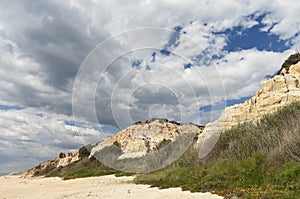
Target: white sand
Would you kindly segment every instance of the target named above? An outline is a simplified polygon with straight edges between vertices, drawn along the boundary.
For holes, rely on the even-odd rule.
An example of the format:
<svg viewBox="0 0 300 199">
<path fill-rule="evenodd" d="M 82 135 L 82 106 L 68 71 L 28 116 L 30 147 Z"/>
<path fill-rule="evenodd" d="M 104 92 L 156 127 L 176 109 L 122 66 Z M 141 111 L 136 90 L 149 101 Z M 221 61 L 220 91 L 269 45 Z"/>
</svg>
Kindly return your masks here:
<svg viewBox="0 0 300 199">
<path fill-rule="evenodd" d="M 0 176 L 0 199 L 24 198 L 28 198 L 32 199 L 37 198 L 47 198 L 51 199 L 60 198 L 83 198 L 120 199 L 141 199 L 139 198 L 146 199 L 179 199 L 186 198 L 191 199 L 195 198 L 200 199 L 218 199 L 222 197 L 208 193 L 191 193 L 187 191 L 182 192 L 180 188 L 175 188 L 159 190 L 158 188 L 151 188 L 147 185 L 137 185 L 130 182 L 134 177 L 114 177 L 113 175 L 98 177 L 94 177 L 69 180 L 62 180 L 56 177 L 52 178 L 32 177 L 34 178 L 21 178 L 21 176 Z"/>
</svg>

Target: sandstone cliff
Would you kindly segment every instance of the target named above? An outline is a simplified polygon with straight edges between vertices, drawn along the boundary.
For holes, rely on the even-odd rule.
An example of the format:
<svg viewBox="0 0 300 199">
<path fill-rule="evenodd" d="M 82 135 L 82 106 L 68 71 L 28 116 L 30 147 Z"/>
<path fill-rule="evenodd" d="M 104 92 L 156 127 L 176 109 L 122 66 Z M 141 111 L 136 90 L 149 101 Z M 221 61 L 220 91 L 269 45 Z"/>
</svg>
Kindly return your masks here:
<svg viewBox="0 0 300 199">
<path fill-rule="evenodd" d="M 37 166 L 25 172 L 24 172 L 23 176 L 25 177 L 28 176 L 32 176 L 33 174 L 37 174 L 40 172 L 47 172 L 47 170 L 51 170 L 55 168 L 62 167 L 63 167 L 72 163 L 79 160 L 79 152 L 72 153 L 70 152 L 66 154 L 64 153 L 60 153 L 58 156 L 51 160 L 41 163 Z"/>
<path fill-rule="evenodd" d="M 42 163 L 24 173 L 24 176 L 29 176 L 35 174 L 46 174 L 50 171 L 57 168 L 66 166 L 76 161 L 80 161 L 84 158 L 92 159 L 96 153 L 107 147 L 116 146 L 121 149 L 121 153 L 118 159 L 122 159 L 142 157 L 151 152 L 154 152 L 165 146 L 171 142 L 175 141 L 177 137 L 182 135 L 191 133 L 200 134 L 204 127 L 192 124 L 183 124 L 172 121 L 168 121 L 167 119 L 160 119 L 152 119 L 145 122 L 138 122 L 119 132 L 110 138 L 108 138 L 94 145 L 90 145 L 82 148 L 75 153 L 69 153 L 67 154 L 61 153 L 53 159 Z"/>
<path fill-rule="evenodd" d="M 204 157 L 209 151 L 213 146 L 217 140 L 219 133 L 234 126 L 242 123 L 248 121 L 258 122 L 264 115 L 271 113 L 275 111 L 279 108 L 292 102 L 300 100 L 300 61 L 299 63 L 300 56 L 296 56 L 290 56 L 288 60 L 284 63 L 281 69 L 277 75 L 261 83 L 261 89 L 257 91 L 255 96 L 241 104 L 238 104 L 225 108 L 220 117 L 220 118 L 213 122 L 206 125 L 201 135 L 199 135 L 197 143 L 198 147 L 205 145 L 202 152 L 200 152 L 200 157 Z"/>
<path fill-rule="evenodd" d="M 114 144 L 120 147 L 123 153 L 118 159 L 140 157 L 150 152 L 158 150 L 163 143 L 164 145 L 167 143 L 172 142 L 179 136 L 188 133 L 192 133 L 201 134 L 203 127 L 192 124 L 182 124 L 164 119 L 153 119 L 145 122 L 139 122 L 130 126 L 111 137 L 101 142 L 91 150 L 90 157 L 94 155 L 97 151 L 99 151 L 105 147 L 110 146 Z"/>
</svg>

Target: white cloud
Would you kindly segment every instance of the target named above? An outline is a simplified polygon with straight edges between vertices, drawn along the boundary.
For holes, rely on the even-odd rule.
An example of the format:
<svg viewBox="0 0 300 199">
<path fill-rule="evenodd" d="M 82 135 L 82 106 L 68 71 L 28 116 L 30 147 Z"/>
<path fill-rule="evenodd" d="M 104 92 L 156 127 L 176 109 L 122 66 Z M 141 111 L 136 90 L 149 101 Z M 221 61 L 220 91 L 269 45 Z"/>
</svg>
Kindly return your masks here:
<svg viewBox="0 0 300 199">
<path fill-rule="evenodd" d="M 1 150 L 0 159 L 5 161 L 1 161 L 0 166 L 2 171 L 9 172 L 19 169 L 28 169 L 42 161 L 51 159 L 60 152 L 66 152 L 76 150 L 82 146 L 90 143 L 94 143 L 96 140 L 99 141 L 112 133 L 110 132 L 100 132 L 93 129 L 91 124 L 86 123 L 85 125 L 78 126 L 76 127 L 65 124 L 65 121 L 70 121 L 74 118 L 59 114 L 51 114 L 39 111 L 37 109 L 27 108 L 20 110 L 0 110 L 0 114 Z M 30 158 L 27 163 L 23 165 L 19 165 L 15 167 L 10 167 L 14 162 L 18 162 L 26 160 L 26 158 Z"/>
<path fill-rule="evenodd" d="M 218 68 L 225 86 L 227 98 L 232 99 L 238 99 L 244 96 L 254 95 L 256 90 L 260 89 L 260 82 L 264 80 L 266 75 L 272 75 L 281 68 L 281 63 L 294 51 L 288 50 L 282 53 L 271 52 L 265 51 L 258 51 L 255 49 L 248 50 L 244 50 L 237 52 L 233 52 L 226 55 L 220 62 Z"/>
</svg>

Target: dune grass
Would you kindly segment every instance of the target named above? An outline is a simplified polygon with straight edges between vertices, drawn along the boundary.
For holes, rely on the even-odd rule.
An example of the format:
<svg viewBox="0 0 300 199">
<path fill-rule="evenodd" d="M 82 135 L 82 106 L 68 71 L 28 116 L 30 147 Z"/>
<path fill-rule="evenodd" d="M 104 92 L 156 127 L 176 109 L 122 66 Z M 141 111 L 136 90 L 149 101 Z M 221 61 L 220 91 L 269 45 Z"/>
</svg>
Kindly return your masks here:
<svg viewBox="0 0 300 199">
<path fill-rule="evenodd" d="M 218 142 L 209 155 L 201 162 L 194 158 L 197 152 L 192 148 L 185 153 L 180 159 L 165 169 L 147 174 L 140 174 L 135 179 L 135 183 L 148 184 L 161 188 L 180 187 L 184 190 L 197 191 L 208 191 L 217 193 L 230 199 L 233 195 L 243 198 L 300 198 L 300 102 L 296 102 L 282 108 L 273 114 L 267 115 L 256 124 L 250 122 L 239 125 L 222 133 Z"/>
<path fill-rule="evenodd" d="M 221 161 L 197 167 L 184 167 L 170 168 L 148 174 L 140 174 L 135 178 L 134 182 L 138 184 L 149 184 L 154 187 L 165 188 L 176 187 L 180 187 L 184 190 L 189 190 L 192 192 L 213 192 L 231 199 L 234 195 L 243 198 L 299 198 L 300 194 L 299 189 L 300 191 L 300 165 L 294 162 L 289 162 L 279 167 L 270 167 L 266 166 L 266 157 L 257 155 L 259 156 L 248 158 L 242 161 L 225 159 Z"/>
</svg>

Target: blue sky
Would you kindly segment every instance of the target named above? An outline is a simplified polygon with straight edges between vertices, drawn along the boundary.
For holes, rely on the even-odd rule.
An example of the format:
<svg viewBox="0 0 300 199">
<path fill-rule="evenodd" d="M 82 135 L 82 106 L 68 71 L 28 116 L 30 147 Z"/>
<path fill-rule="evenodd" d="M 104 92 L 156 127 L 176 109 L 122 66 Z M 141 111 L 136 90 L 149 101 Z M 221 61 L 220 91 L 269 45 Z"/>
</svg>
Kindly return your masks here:
<svg viewBox="0 0 300 199">
<path fill-rule="evenodd" d="M 17 105 L 1 105 L 0 103 L 0 110 L 5 110 L 3 111 L 8 110 L 20 110 L 24 109 L 24 107 Z"/>
<path fill-rule="evenodd" d="M 24 169 L 51 158 L 61 151 L 75 150 L 85 144 L 96 142 L 137 121 L 143 121 L 153 117 L 166 117 L 171 120 L 204 124 L 217 118 L 225 106 L 241 103 L 255 94 L 260 87 L 260 83 L 276 73 L 285 59 L 291 54 L 299 50 L 300 32 L 299 12 L 300 2 L 295 0 L 287 1 L 274 1 L 271 5 L 268 0 L 254 1 L 215 0 L 211 1 L 194 0 L 184 1 L 137 1 L 123 2 L 105 0 L 89 2 L 49 0 L 28 3 L 24 1 L 16 2 L 5 0 L 0 2 L 0 136 L 1 155 L 0 173 Z M 73 128 L 76 123 L 78 128 Z"/>
<path fill-rule="evenodd" d="M 64 123 L 69 126 L 71 126 L 83 128 L 88 128 L 93 129 L 100 132 L 105 132 L 104 138 L 105 137 L 111 137 L 111 136 L 121 130 L 117 128 L 112 126 L 106 125 L 102 126 L 98 125 L 92 125 L 87 123 L 81 122 L 76 122 L 73 120 L 65 120 Z"/>
<path fill-rule="evenodd" d="M 222 110 L 225 108 L 223 107 L 233 106 L 231 105 L 242 103 L 247 100 L 251 98 L 253 96 L 250 96 L 246 97 L 242 97 L 238 99 L 229 99 L 225 101 L 222 101 L 216 104 L 203 106 L 199 108 L 200 112 L 208 112 Z"/>
<path fill-rule="evenodd" d="M 258 23 L 250 28 L 245 29 L 243 26 L 238 26 L 224 30 L 226 31 L 218 32 L 214 34 L 223 34 L 227 35 L 227 43 L 223 50 L 230 51 L 239 51 L 243 49 L 248 49 L 255 48 L 260 51 L 267 50 L 265 51 L 282 52 L 291 48 L 291 45 L 288 40 L 281 39 L 279 35 L 274 34 L 268 30 L 264 31 L 260 30 L 266 26 L 262 23 L 262 19 L 267 15 L 263 14 L 258 16 L 251 15 L 249 17 L 254 19 Z"/>
</svg>

